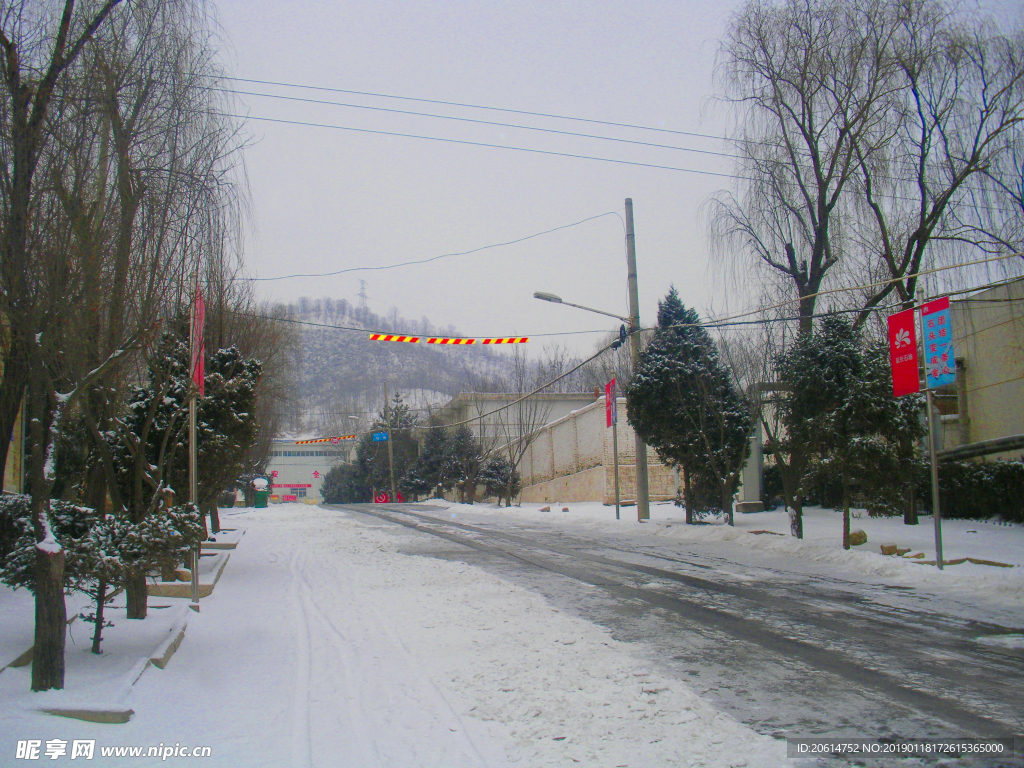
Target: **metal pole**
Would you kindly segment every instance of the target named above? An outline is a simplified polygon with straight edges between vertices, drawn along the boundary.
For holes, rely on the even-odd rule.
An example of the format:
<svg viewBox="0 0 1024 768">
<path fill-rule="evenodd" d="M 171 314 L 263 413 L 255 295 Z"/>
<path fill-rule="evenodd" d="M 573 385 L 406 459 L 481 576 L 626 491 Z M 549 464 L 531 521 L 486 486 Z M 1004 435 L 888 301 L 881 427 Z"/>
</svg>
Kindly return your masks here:
<svg viewBox="0 0 1024 768">
<path fill-rule="evenodd" d="M 927 380 L 927 360 L 925 342 L 925 330 L 923 318 L 923 304 L 924 290 L 918 287 L 917 293 L 920 345 L 925 372 L 926 402 L 926 415 L 928 427 L 928 446 L 929 450 L 933 517 L 935 534 L 936 554 L 936 566 L 943 571 L 943 559 L 941 529 L 941 519 L 938 477 L 938 468 L 936 439 L 933 410 L 933 394 Z"/>
<path fill-rule="evenodd" d="M 615 504 L 616 510 L 616 520 L 620 520 L 620 494 L 619 471 L 619 461 L 617 431 L 617 413 L 612 425 L 613 435 L 614 475 Z M 613 397 L 617 399 L 617 395 L 613 394 Z M 617 408 L 617 401 L 614 407 Z"/>
<path fill-rule="evenodd" d="M 387 443 L 387 448 L 389 468 L 391 493 L 391 503 L 397 503 L 397 497 L 393 461 L 392 434 L 389 403 L 388 400 L 388 388 L 386 380 L 384 383 L 385 407 L 385 418 L 388 436 Z"/>
<path fill-rule="evenodd" d="M 936 564 L 939 569 L 943 570 L 943 559 L 941 529 L 941 521 L 938 478 L 938 467 L 935 430 L 934 426 L 933 403 L 933 394 L 931 388 L 927 388 L 927 405 L 929 450 L 931 466 L 931 483 L 936 552 Z"/>
<path fill-rule="evenodd" d="M 626 198 L 625 203 L 626 231 L 626 246 L 627 256 L 631 351 L 631 360 L 634 376 L 638 368 L 640 352 L 640 327 L 639 308 L 632 198 Z M 636 492 L 638 521 L 650 519 L 647 456 L 647 446 L 637 434 L 635 440 L 636 468 Z"/>
<path fill-rule="evenodd" d="M 192 308 L 192 319 L 190 331 L 190 358 L 192 362 L 192 368 L 189 372 L 189 387 L 190 391 L 189 406 L 189 420 L 188 424 L 189 432 L 189 501 L 198 506 L 197 473 L 197 440 L 196 417 L 196 398 L 197 394 L 194 382 L 195 370 L 200 352 L 197 348 L 199 341 L 196 337 L 196 298 L 198 294 L 198 273 L 195 274 Z M 200 545 L 193 546 L 191 568 L 191 603 L 190 608 L 197 612 L 199 611 L 199 577 Z"/>
</svg>

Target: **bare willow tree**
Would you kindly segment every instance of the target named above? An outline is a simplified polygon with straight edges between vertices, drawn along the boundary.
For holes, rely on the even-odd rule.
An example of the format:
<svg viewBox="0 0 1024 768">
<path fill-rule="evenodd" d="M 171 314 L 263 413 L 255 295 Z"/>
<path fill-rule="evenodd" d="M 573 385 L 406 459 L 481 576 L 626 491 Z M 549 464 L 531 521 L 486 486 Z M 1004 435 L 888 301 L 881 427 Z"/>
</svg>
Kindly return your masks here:
<svg viewBox="0 0 1024 768">
<path fill-rule="evenodd" d="M 208 18 L 201 4 L 179 0 L 138 0 L 131 2 L 58 2 L 0 4 L 0 45 L 3 49 L 4 85 L 0 107 L 0 186 L 3 309 L 9 326 L 0 396 L 3 449 L 9 440 L 8 415 L 25 389 L 29 439 L 28 482 L 38 550 L 36 649 L 33 665 L 33 689 L 62 687 L 65 608 L 62 591 L 62 549 L 50 533 L 48 509 L 52 440 L 70 413 L 79 412 L 99 440 L 118 406 L 118 389 L 132 351 L 150 342 L 158 319 L 175 313 L 189 296 L 186 278 L 202 264 L 223 259 L 233 207 L 230 195 L 235 128 L 216 105 Z M 86 485 L 86 496 L 101 509 L 110 483 L 110 468 L 98 461 Z"/>
<path fill-rule="evenodd" d="M 893 296 L 907 308 L 914 301 L 919 272 L 938 264 L 970 260 L 997 250 L 1019 250 L 1021 244 L 1019 183 L 1021 176 L 1019 149 L 1024 135 L 1024 37 L 1000 35 L 991 21 L 958 15 L 945 5 L 931 0 L 899 3 L 902 11 L 891 42 L 891 85 L 886 91 L 884 119 L 875 125 L 868 149 L 855 145 L 859 178 L 857 186 L 856 247 L 863 264 L 860 274 L 885 284 L 864 292 L 858 324 L 865 322 L 871 310 Z M 1018 272 L 1023 263 L 1019 260 L 1008 268 Z"/>
<path fill-rule="evenodd" d="M 51 139 L 60 117 L 53 105 L 72 68 L 119 3 L 115 0 L 99 3 L 66 1 L 62 3 L 4 3 L 0 8 L 0 45 L 3 49 L 3 87 L 0 108 L 0 248 L 3 309 L 11 331 L 5 351 L 2 403 L 10 410 L 26 389 L 30 448 L 28 471 L 32 521 L 36 540 L 36 623 L 32 678 L 34 691 L 63 687 L 66 610 L 63 593 L 64 551 L 51 533 L 46 465 L 52 445 L 52 428 L 81 394 L 84 381 L 73 375 L 63 358 L 63 341 L 74 322 L 67 311 L 69 298 L 68 281 L 76 272 L 66 235 L 48 227 L 60 217 L 52 198 L 39 190 L 52 164 Z M 5 459 L 10 435 L 8 423 L 3 424 L 8 433 L 0 436 Z"/>
<path fill-rule="evenodd" d="M 857 4 L 836 0 L 752 0 L 734 15 L 721 49 L 718 74 L 723 99 L 736 117 L 737 187 L 713 197 L 706 210 L 721 267 L 740 273 L 752 258 L 766 269 L 748 274 L 774 276 L 782 298 L 797 300 L 800 330 L 811 330 L 819 291 L 831 287 L 868 285 L 832 302 L 861 311 L 856 324 L 864 324 L 876 307 L 913 300 L 919 272 L 941 263 L 965 262 L 965 254 L 1020 247 L 1019 204 L 1019 158 L 1024 68 L 1021 34 L 1001 35 L 988 21 L 939 0 L 874 0 Z"/>
<path fill-rule="evenodd" d="M 842 213 L 848 187 L 856 181 L 858 164 L 874 155 L 870 140 L 876 137 L 893 66 L 887 51 L 894 27 L 886 0 L 854 4 L 839 0 L 752 0 L 733 16 L 721 48 L 717 76 L 722 87 L 722 99 L 734 112 L 737 189 L 720 193 L 710 201 L 706 211 L 721 265 L 737 274 L 748 272 L 745 261 L 732 258 L 736 251 L 749 255 L 798 297 L 800 326 L 807 331 L 811 326 L 819 292 L 845 252 Z"/>
</svg>

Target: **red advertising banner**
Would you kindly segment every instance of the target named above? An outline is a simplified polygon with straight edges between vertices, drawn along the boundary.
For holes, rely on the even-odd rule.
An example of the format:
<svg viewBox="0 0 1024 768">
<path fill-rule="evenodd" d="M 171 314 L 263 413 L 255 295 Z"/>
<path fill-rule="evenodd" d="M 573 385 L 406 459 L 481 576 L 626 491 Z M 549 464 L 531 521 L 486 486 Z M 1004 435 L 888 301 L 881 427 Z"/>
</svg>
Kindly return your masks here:
<svg viewBox="0 0 1024 768">
<path fill-rule="evenodd" d="M 915 321 L 915 309 L 908 309 L 887 317 L 890 358 L 893 384 L 893 395 L 897 397 L 919 392 L 920 388 Z"/>
<path fill-rule="evenodd" d="M 606 427 L 610 427 L 617 423 L 617 404 L 616 379 L 614 378 L 607 383 L 605 388 L 606 406 Z"/>
<path fill-rule="evenodd" d="M 205 304 L 201 290 L 197 290 L 193 307 L 191 337 L 191 375 L 200 396 L 204 396 L 205 366 L 205 340 L 204 336 Z"/>
</svg>

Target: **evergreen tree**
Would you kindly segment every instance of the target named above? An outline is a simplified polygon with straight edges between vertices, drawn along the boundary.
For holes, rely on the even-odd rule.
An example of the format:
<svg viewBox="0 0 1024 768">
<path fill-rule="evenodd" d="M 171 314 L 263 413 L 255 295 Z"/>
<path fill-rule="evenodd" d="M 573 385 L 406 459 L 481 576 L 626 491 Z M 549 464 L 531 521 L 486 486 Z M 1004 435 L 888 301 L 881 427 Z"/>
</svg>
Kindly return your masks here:
<svg viewBox="0 0 1024 768">
<path fill-rule="evenodd" d="M 209 514 L 214 532 L 220 530 L 216 502 L 226 488 L 233 487 L 246 468 L 246 456 L 258 437 L 259 426 L 256 417 L 256 389 L 263 369 L 259 361 L 245 358 L 235 346 L 215 352 L 207 363 L 204 384 L 204 396 L 197 399 L 197 502 L 204 515 Z M 181 443 L 175 453 L 175 459 L 168 476 L 170 484 L 181 492 L 188 488 L 188 445 Z"/>
<path fill-rule="evenodd" d="M 321 492 L 325 502 L 331 504 L 366 503 L 372 501 L 369 488 L 365 485 L 363 477 L 356 464 L 340 464 L 331 467 L 325 475 L 321 488 Z"/>
<path fill-rule="evenodd" d="M 459 425 L 452 434 L 450 445 L 450 462 L 453 472 L 453 479 L 459 491 L 459 500 L 464 503 L 474 504 L 479 474 L 484 458 L 480 445 L 467 425 Z"/>
<path fill-rule="evenodd" d="M 422 451 L 402 479 L 402 487 L 405 492 L 417 497 L 421 495 L 430 496 L 452 488 L 455 483 L 455 469 L 452 462 L 451 435 L 445 427 L 439 426 L 428 429 Z"/>
<path fill-rule="evenodd" d="M 782 403 L 782 414 L 789 441 L 805 446 L 811 467 L 818 474 L 826 473 L 838 477 L 841 487 L 841 506 L 843 514 L 843 547 L 849 549 L 851 495 L 854 484 L 874 485 L 875 497 L 884 503 L 884 495 L 894 487 L 900 488 L 901 465 L 913 462 L 913 440 L 921 433 L 917 415 L 920 405 L 919 397 L 894 398 L 886 353 L 883 347 L 865 347 L 857 330 L 841 316 L 831 315 L 823 319 L 818 330 L 801 333 L 792 349 L 780 360 L 779 373 L 793 391 Z"/>
<path fill-rule="evenodd" d="M 511 507 L 513 498 L 521 491 L 521 477 L 519 472 L 506 455 L 501 452 L 493 456 L 485 463 L 480 472 L 479 481 L 485 484 L 487 494 L 496 496 L 500 507 L 503 497 L 507 501 L 506 506 Z"/>
<path fill-rule="evenodd" d="M 407 404 L 403 400 L 400 393 L 396 393 L 391 401 L 388 415 L 381 411 L 371 428 L 372 432 L 389 431 L 396 484 L 404 477 L 415 460 L 418 452 L 418 446 L 413 436 L 414 421 Z M 357 443 L 355 465 L 357 469 L 357 484 L 372 498 L 373 490 L 387 490 L 390 494 L 391 482 L 387 442 L 383 441 L 374 441 L 371 434 L 364 434 Z"/>
<path fill-rule="evenodd" d="M 711 476 L 718 486 L 720 508 L 732 524 L 732 496 L 738 484 L 740 471 L 747 454 L 751 419 L 749 407 L 734 385 L 714 342 L 699 324 L 699 315 L 681 303 L 673 287 L 658 308 L 658 327 L 651 341 L 641 355 L 635 375 L 626 388 L 628 418 L 638 435 L 657 452 L 661 461 L 673 466 L 680 466 L 684 473 L 687 514 L 687 522 L 692 522 L 696 504 L 693 481 L 699 476 Z"/>
</svg>

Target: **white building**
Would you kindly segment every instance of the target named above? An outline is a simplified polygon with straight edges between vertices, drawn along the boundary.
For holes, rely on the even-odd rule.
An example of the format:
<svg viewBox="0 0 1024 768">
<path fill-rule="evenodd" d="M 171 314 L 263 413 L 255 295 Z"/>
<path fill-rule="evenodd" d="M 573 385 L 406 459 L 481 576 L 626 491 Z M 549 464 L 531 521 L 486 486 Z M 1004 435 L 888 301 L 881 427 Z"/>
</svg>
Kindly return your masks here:
<svg viewBox="0 0 1024 768">
<path fill-rule="evenodd" d="M 306 501 L 314 504 L 322 499 L 321 488 L 324 476 L 332 466 L 348 461 L 355 446 L 355 440 L 348 440 L 333 445 L 329 442 L 299 444 L 295 440 L 274 439 L 267 468 L 267 474 L 271 484 L 270 502 L 283 502 Z"/>
</svg>

